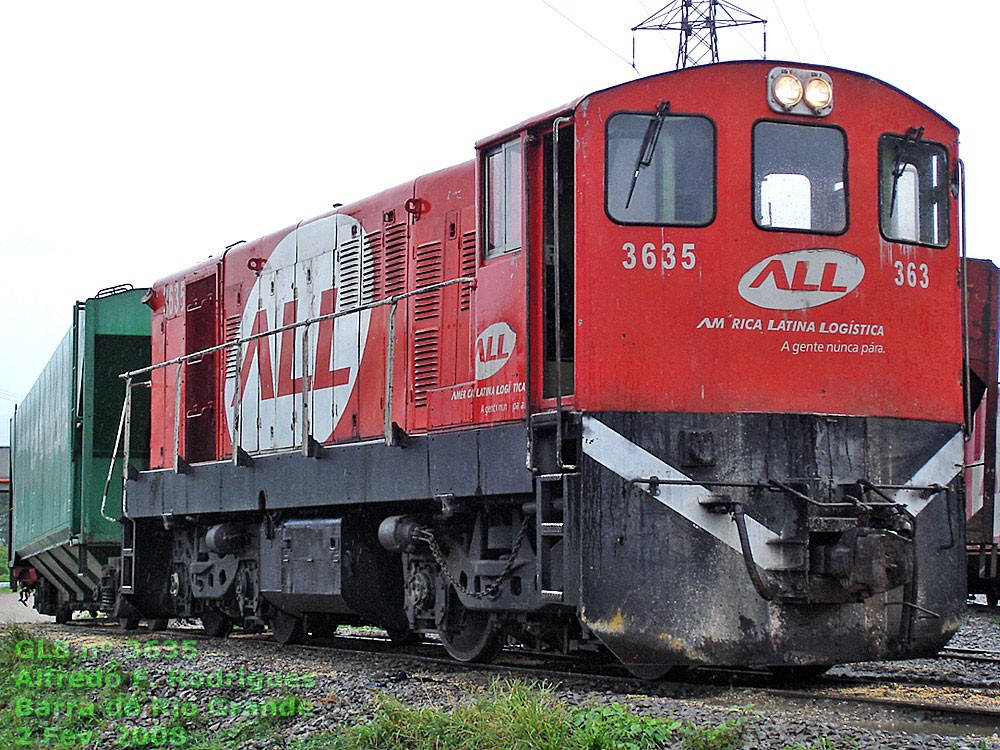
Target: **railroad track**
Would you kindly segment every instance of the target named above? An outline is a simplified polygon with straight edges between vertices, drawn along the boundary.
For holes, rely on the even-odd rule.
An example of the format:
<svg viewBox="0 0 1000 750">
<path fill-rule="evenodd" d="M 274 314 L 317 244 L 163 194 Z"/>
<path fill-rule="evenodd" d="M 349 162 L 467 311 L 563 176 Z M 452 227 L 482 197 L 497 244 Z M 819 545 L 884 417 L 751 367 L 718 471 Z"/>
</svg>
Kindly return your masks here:
<svg viewBox="0 0 1000 750">
<path fill-rule="evenodd" d="M 1000 651 L 973 649 L 953 647 L 945 647 L 938 653 L 937 658 L 952 658 L 973 661 L 991 663 L 1000 663 Z"/>
<path fill-rule="evenodd" d="M 507 650 L 493 664 L 469 664 L 457 662 L 446 655 L 439 644 L 427 641 L 412 647 L 398 647 L 385 636 L 350 633 L 303 644 L 281 645 L 265 634 L 239 634 L 230 636 L 229 641 L 250 642 L 281 650 L 360 655 L 378 655 L 451 671 L 474 671 L 522 677 L 562 684 L 575 681 L 586 681 L 588 690 L 598 687 L 625 694 L 667 697 L 706 695 L 718 695 L 719 688 L 734 691 L 734 703 L 747 698 L 737 694 L 742 691 L 794 703 L 824 704 L 833 707 L 864 706 L 891 712 L 891 725 L 898 728 L 911 724 L 921 733 L 933 732 L 941 734 L 993 733 L 1000 724 L 1000 690 L 978 689 L 960 686 L 944 692 L 953 696 L 957 689 L 969 701 L 993 702 L 993 705 L 972 705 L 954 700 L 915 700 L 905 695 L 861 694 L 859 690 L 883 691 L 889 688 L 905 690 L 907 678 L 823 677 L 792 687 L 774 687 L 774 677 L 760 670 L 740 669 L 698 669 L 682 680 L 649 682 L 630 675 L 616 662 L 593 662 Z M 169 634 L 218 643 L 219 639 L 207 637 L 194 627 L 173 628 L 157 633 L 146 631 L 122 632 L 115 623 L 104 624 L 77 621 L 67 627 L 121 637 L 151 639 Z M 1000 655 L 992 652 L 986 657 L 971 649 L 950 649 L 956 658 L 990 658 Z M 386 683 L 409 678 L 409 673 L 402 671 L 388 674 Z M 916 692 L 933 689 L 924 682 Z M 918 681 L 908 686 L 916 689 Z"/>
</svg>

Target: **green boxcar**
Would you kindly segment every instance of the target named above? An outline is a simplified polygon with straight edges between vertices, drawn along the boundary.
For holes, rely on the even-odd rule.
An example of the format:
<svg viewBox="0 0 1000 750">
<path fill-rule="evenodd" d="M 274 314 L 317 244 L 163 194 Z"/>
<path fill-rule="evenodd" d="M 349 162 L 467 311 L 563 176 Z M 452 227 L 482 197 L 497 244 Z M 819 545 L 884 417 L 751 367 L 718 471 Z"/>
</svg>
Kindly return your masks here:
<svg viewBox="0 0 1000 750">
<path fill-rule="evenodd" d="M 149 365 L 151 312 L 141 301 L 147 289 L 107 292 L 75 305 L 72 325 L 28 394 L 19 405 L 12 421 L 12 488 L 11 549 L 17 577 L 22 585 L 35 585 L 35 607 L 43 613 L 66 617 L 75 609 L 100 609 L 98 587 L 102 567 L 119 551 L 122 527 L 115 521 L 121 514 L 122 461 L 116 464 L 103 514 L 101 506 L 124 398 L 124 382 L 118 374 Z M 148 453 L 148 388 L 134 388 L 131 453 L 133 466 L 144 469 Z M 38 583 L 32 584 L 31 570 L 38 576 Z"/>
</svg>

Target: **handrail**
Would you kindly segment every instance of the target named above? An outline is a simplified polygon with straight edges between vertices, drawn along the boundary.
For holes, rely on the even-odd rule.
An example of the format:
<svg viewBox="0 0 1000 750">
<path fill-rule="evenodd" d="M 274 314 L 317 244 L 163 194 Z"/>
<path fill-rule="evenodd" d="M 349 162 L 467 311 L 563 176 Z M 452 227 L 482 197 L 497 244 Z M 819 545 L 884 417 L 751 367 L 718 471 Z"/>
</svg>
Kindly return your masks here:
<svg viewBox="0 0 1000 750">
<path fill-rule="evenodd" d="M 553 122 L 552 140 L 553 218 L 554 310 L 554 328 L 556 368 L 556 442 L 555 449 L 557 470 L 561 472 L 575 470 L 576 466 L 571 466 L 563 464 L 563 402 L 562 321 L 561 270 L 560 206 L 559 143 L 559 131 L 562 126 L 573 122 L 573 117 L 557 117 Z"/>
<path fill-rule="evenodd" d="M 131 389 L 137 387 L 150 387 L 150 381 L 141 381 L 136 383 L 126 380 L 126 392 L 117 432 L 102 497 L 100 508 L 100 514 L 106 520 L 115 524 L 119 520 L 109 517 L 106 512 L 106 505 L 119 450 L 121 446 L 123 438 L 126 434 L 131 438 Z M 130 446 L 125 446 L 123 466 L 125 467 L 129 465 Z M 123 491 L 121 512 L 124 516 L 125 508 L 124 484 L 127 478 L 127 472 L 123 479 Z"/>
<path fill-rule="evenodd" d="M 409 297 L 434 291 L 459 283 L 476 284 L 476 277 L 458 277 L 453 279 L 428 285 L 381 300 L 338 312 L 329 313 L 279 327 L 204 349 L 153 365 L 120 374 L 121 379 L 131 379 L 139 375 L 148 373 L 155 370 L 243 344 L 300 327 L 314 324 L 387 305 L 391 305 Z"/>
<path fill-rule="evenodd" d="M 235 347 L 237 351 L 236 386 L 232 439 L 233 463 L 239 466 L 241 446 L 239 428 L 241 424 L 241 360 L 244 345 L 255 340 L 388 305 L 390 309 L 386 341 L 387 350 L 385 396 L 385 441 L 387 446 L 396 445 L 392 417 L 392 399 L 395 338 L 395 315 L 399 302 L 413 296 L 430 293 L 452 285 L 464 283 L 476 288 L 476 278 L 464 276 L 423 286 L 416 289 L 349 309 L 317 316 L 187 354 L 160 363 L 119 374 L 126 382 L 125 395 L 117 438 L 102 502 L 102 516 L 123 432 L 125 449 L 123 479 L 122 514 L 126 510 L 129 449 L 131 441 L 131 396 L 134 378 L 176 364 L 174 433 L 173 438 L 173 468 L 175 473 L 185 470 L 186 464 L 179 454 L 180 426 L 180 389 L 182 366 L 192 360 Z M 309 433 L 308 410 L 308 396 L 312 391 L 314 379 L 304 377 L 302 395 L 302 450 L 305 455 L 310 455 L 312 437 Z M 303 369 L 307 367 L 308 333 L 308 327 L 303 336 Z"/>
<path fill-rule="evenodd" d="M 964 161 L 959 158 L 958 162 L 959 182 L 959 226 L 961 297 L 961 314 L 963 357 L 963 394 L 964 406 L 963 415 L 965 423 L 963 430 L 965 435 L 966 443 L 971 438 L 973 414 L 970 401 L 971 397 L 970 375 L 971 371 L 969 318 L 968 305 L 968 272 L 966 238 L 966 218 L 965 189 L 966 171 Z"/>
</svg>

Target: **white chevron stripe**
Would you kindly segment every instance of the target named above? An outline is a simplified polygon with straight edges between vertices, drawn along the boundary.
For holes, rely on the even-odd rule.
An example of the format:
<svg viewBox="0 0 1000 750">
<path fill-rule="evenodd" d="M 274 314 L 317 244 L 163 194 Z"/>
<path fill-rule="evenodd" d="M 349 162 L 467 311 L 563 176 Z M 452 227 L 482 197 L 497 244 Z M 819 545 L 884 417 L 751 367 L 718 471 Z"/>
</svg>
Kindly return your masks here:
<svg viewBox="0 0 1000 750">
<path fill-rule="evenodd" d="M 916 486 L 928 486 L 936 484 L 947 486 L 962 470 L 964 463 L 964 436 L 960 430 L 946 443 L 904 484 Z M 920 513 L 934 497 L 922 497 L 918 491 L 904 490 L 897 490 L 890 496 L 897 502 L 903 503 L 914 516 Z"/>
<path fill-rule="evenodd" d="M 595 418 L 583 415 L 583 450 L 585 454 L 626 480 L 656 476 L 662 480 L 679 480 L 692 481 L 689 477 L 626 438 Z M 708 489 L 699 485 L 664 485 L 654 498 L 742 555 L 737 526 L 728 514 L 712 514 L 703 508 L 699 501 L 714 494 Z M 746 520 L 748 534 L 754 559 L 757 565 L 766 569 L 777 569 L 787 567 L 783 546 L 768 544 L 768 540 L 778 540 L 778 534 L 747 515 Z"/>
<path fill-rule="evenodd" d="M 667 480 L 693 481 L 689 477 L 626 438 L 595 418 L 583 415 L 583 449 L 585 454 L 626 480 L 645 479 L 654 476 Z M 711 514 L 700 505 L 701 500 L 714 494 L 707 488 L 695 485 L 661 485 L 657 500 L 736 551 L 742 553 L 736 527 L 728 514 Z M 962 469 L 965 444 L 960 430 L 904 484 L 916 486 L 948 485 Z M 784 568 L 788 565 L 782 546 L 766 543 L 778 539 L 778 534 L 747 515 L 747 529 L 756 564 L 766 569 Z M 921 497 L 920 491 L 898 490 L 890 496 L 897 502 L 903 503 L 914 516 L 920 513 L 934 497 Z"/>
</svg>

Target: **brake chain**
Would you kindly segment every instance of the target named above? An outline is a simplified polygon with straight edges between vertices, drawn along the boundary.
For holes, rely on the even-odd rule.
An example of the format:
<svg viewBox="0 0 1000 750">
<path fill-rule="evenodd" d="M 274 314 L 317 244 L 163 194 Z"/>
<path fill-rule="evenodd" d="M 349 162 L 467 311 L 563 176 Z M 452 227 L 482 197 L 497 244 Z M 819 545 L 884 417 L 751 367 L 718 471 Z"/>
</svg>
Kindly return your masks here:
<svg viewBox="0 0 1000 750">
<path fill-rule="evenodd" d="M 497 594 L 505 580 L 510 576 L 516 566 L 518 554 L 526 536 L 528 528 L 533 517 L 525 514 L 518 536 L 502 571 L 495 581 L 480 592 L 475 592 L 460 583 L 453 574 L 446 561 L 444 554 L 433 533 L 429 528 L 416 529 L 413 534 L 414 538 L 427 544 L 431 553 L 445 577 L 458 592 L 468 597 L 479 600 L 491 598 Z"/>
</svg>

